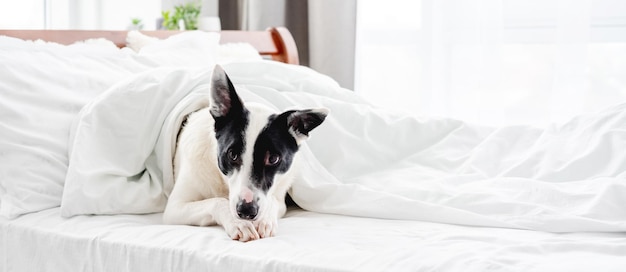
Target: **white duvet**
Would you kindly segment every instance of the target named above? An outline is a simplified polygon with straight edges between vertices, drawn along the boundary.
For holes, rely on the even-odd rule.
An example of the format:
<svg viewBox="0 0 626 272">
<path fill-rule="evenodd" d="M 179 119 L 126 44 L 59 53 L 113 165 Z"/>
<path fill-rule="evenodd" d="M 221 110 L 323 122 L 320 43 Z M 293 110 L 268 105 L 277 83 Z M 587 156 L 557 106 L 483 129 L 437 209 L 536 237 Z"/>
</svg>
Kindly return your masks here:
<svg viewBox="0 0 626 272">
<path fill-rule="evenodd" d="M 228 64 L 224 67 L 244 100 L 265 103 L 280 110 L 305 107 L 327 107 L 332 111 L 325 123 L 312 133 L 307 145 L 301 149 L 306 162 L 290 193 L 295 202 L 305 209 L 318 212 L 380 218 L 415 220 L 468 225 L 527 229 L 557 232 L 599 231 L 608 232 L 626 231 L 626 103 L 594 114 L 580 116 L 565 124 L 544 129 L 522 126 L 496 128 L 479 126 L 449 119 L 418 118 L 373 107 L 352 92 L 341 88 L 331 79 L 306 68 L 267 61 Z M 115 86 L 83 109 L 70 143 L 70 164 L 63 194 L 62 214 L 66 216 L 81 214 L 149 213 L 161 211 L 172 187 L 171 160 L 175 135 L 183 115 L 205 104 L 210 70 L 195 71 L 169 69 L 146 73 Z"/>
</svg>

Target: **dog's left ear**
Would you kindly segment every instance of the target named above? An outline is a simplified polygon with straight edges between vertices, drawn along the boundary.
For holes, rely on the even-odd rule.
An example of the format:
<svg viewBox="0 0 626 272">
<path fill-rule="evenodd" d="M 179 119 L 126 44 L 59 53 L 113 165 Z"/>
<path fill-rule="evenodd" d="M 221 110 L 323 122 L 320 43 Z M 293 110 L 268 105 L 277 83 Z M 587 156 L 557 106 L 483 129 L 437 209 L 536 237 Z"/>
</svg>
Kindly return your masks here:
<svg viewBox="0 0 626 272">
<path fill-rule="evenodd" d="M 319 108 L 321 109 L 316 109 L 298 110 L 291 112 L 287 118 L 287 122 L 289 129 L 290 133 L 294 136 L 298 145 L 303 141 L 307 139 L 310 131 L 319 126 L 325 119 L 329 113 L 329 110 L 325 108 Z"/>
</svg>

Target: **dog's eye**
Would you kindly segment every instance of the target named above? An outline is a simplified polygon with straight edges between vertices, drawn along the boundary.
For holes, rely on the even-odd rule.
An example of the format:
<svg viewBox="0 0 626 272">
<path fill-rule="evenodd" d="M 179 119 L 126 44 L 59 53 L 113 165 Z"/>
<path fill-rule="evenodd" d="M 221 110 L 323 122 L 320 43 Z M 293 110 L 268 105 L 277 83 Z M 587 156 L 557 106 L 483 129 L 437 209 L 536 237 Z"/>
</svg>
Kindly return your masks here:
<svg viewBox="0 0 626 272">
<path fill-rule="evenodd" d="M 278 164 L 280 161 L 280 156 L 276 154 L 271 154 L 267 153 L 265 157 L 265 165 L 268 166 L 272 166 Z"/>
<path fill-rule="evenodd" d="M 227 152 L 228 159 L 234 162 L 238 160 L 238 155 L 237 153 L 232 150 L 234 149 L 229 149 Z"/>
</svg>

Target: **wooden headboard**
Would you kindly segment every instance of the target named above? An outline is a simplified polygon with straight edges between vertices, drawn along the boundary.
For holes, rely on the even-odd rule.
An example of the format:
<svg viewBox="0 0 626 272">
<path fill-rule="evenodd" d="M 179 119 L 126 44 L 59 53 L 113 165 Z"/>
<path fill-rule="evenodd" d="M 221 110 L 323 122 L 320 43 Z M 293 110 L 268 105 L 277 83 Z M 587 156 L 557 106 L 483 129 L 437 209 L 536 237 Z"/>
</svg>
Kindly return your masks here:
<svg viewBox="0 0 626 272">
<path fill-rule="evenodd" d="M 299 64 L 297 48 L 294 40 L 289 30 L 283 27 L 272 27 L 262 31 L 221 31 L 221 36 L 220 43 L 245 42 L 250 44 L 259 51 L 261 55 L 277 61 L 293 64 Z M 126 44 L 126 39 L 127 31 L 87 30 L 4 30 L 0 29 L 0 35 L 14 37 L 26 40 L 35 40 L 39 39 L 62 44 L 69 44 L 78 41 L 95 38 L 104 38 L 112 41 L 119 47 L 124 47 Z M 170 31 L 158 30 L 156 31 L 140 31 L 146 35 L 163 39 L 180 32 L 181 31 Z"/>
</svg>

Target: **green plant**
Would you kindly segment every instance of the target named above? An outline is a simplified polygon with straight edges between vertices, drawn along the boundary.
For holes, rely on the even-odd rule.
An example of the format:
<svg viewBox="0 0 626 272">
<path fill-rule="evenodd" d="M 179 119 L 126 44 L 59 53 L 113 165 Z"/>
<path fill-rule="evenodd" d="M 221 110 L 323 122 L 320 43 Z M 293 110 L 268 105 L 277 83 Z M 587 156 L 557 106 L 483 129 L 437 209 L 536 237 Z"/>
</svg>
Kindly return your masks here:
<svg viewBox="0 0 626 272">
<path fill-rule="evenodd" d="M 169 11 L 162 11 L 163 21 L 162 25 L 165 29 L 170 30 L 179 30 L 179 21 L 183 20 L 186 30 L 197 30 L 197 22 L 201 9 L 201 3 L 197 2 L 192 2 L 175 6 L 173 12 Z"/>
<path fill-rule="evenodd" d="M 143 23 L 140 18 L 131 18 L 130 21 L 131 26 L 135 29 L 139 30 L 143 29 Z"/>
</svg>

